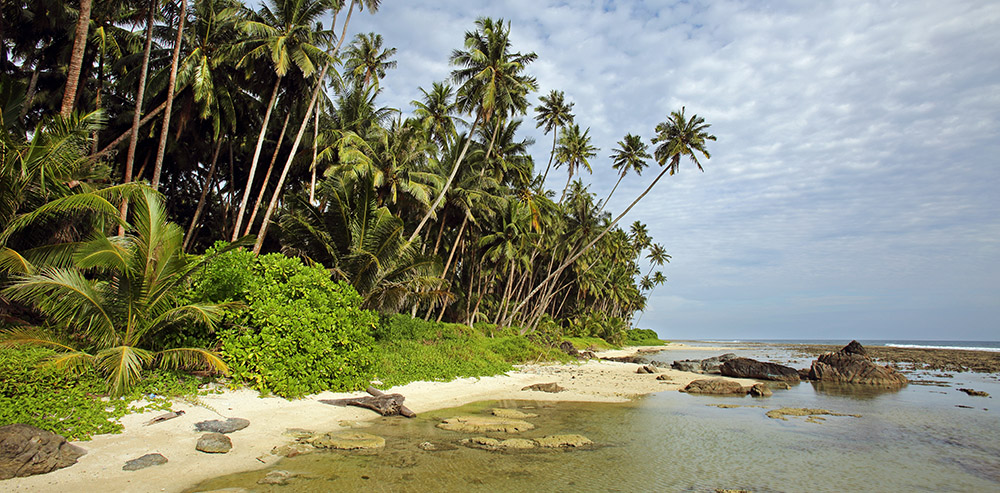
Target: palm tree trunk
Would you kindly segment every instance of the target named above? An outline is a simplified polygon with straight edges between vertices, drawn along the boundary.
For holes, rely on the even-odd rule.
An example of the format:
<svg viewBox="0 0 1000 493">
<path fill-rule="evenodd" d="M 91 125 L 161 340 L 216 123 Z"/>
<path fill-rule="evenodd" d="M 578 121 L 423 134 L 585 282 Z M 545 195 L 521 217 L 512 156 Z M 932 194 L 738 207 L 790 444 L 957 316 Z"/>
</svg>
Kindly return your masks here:
<svg viewBox="0 0 1000 493">
<path fill-rule="evenodd" d="M 441 202 L 449 189 L 456 175 L 460 165 L 464 159 L 472 141 L 475 129 L 479 122 L 482 115 L 480 110 L 470 130 L 467 141 L 454 165 L 446 183 L 426 214 L 406 242 L 412 243 Z"/>
<path fill-rule="evenodd" d="M 132 129 L 130 128 L 98 152 L 91 155 L 88 159 L 93 162 L 103 157 L 112 151 L 116 147 L 127 139 L 131 137 L 132 133 Z M 148 123 L 166 108 L 166 103 L 164 102 L 141 118 L 139 125 L 140 128 Z"/>
<path fill-rule="evenodd" d="M 253 181 L 263 144 L 266 131 L 276 99 L 282 78 L 279 74 L 275 83 L 268 105 L 258 138 L 254 154 L 248 174 L 247 182 L 237 215 L 234 229 L 230 240 L 235 241 L 239 235 L 239 233 L 246 207 L 252 188 Z M 266 187 L 266 180 L 265 183 L 262 187 Z"/>
<path fill-rule="evenodd" d="M 315 205 L 315 189 L 317 170 L 318 127 L 320 110 L 317 110 L 315 114 L 314 125 L 311 172 L 310 191 L 309 202 L 311 205 Z"/>
<path fill-rule="evenodd" d="M 274 212 L 286 178 L 309 121 L 316 104 L 320 91 L 323 86 L 323 80 L 327 73 L 331 63 L 327 61 L 317 79 L 317 82 L 312 94 L 308 107 L 285 165 L 283 169 L 265 215 L 253 249 L 255 255 L 259 254 L 268 229 L 271 217 Z"/>
<path fill-rule="evenodd" d="M 262 184 L 257 197 L 250 217 L 246 225 L 243 235 L 249 235 L 259 211 L 262 202 L 266 192 L 266 188 L 272 174 L 283 140 L 285 136 L 291 113 L 289 112 L 286 116 L 275 148 Z"/>
<path fill-rule="evenodd" d="M 605 207 L 607 206 L 608 202 L 615 191 L 624 177 L 624 173 L 622 173 L 617 181 L 615 185 L 603 203 L 601 207 L 598 211 L 598 213 L 602 212 Z"/>
<path fill-rule="evenodd" d="M 155 0 L 150 0 L 148 7 L 146 33 L 143 62 L 141 67 L 139 85 L 137 93 L 131 133 L 126 159 L 125 170 L 122 183 L 129 183 L 132 179 L 132 171 L 138 139 L 138 132 L 146 82 L 152 41 L 153 15 Z M 127 217 L 128 202 L 123 200 L 120 207 L 120 217 L 123 224 Z M 121 224 L 118 231 L 119 236 L 124 234 L 124 228 Z"/>
<path fill-rule="evenodd" d="M 154 190 L 158 190 L 167 137 L 169 133 L 169 125 L 172 111 L 179 59 L 183 38 L 183 31 L 186 13 L 187 0 L 180 0 L 180 6 L 177 24 L 177 31 L 172 56 L 171 69 L 168 81 L 166 104 L 156 158 L 154 164 L 152 180 L 151 184 Z"/>
<path fill-rule="evenodd" d="M 463 220 L 463 221 L 457 234 L 448 258 L 442 272 L 441 278 L 442 284 L 447 278 L 447 274 L 454 258 L 459 243 L 468 221 L 469 217 L 468 212 Z M 445 311 L 444 310 L 448 303 L 442 303 L 442 311 L 438 318 L 438 322 Z M 425 320 L 428 318 L 434 307 L 430 306 L 425 316 Z"/>
<path fill-rule="evenodd" d="M 573 174 L 571 169 L 567 170 L 569 171 L 566 186 L 565 186 L 558 204 L 562 205 L 571 182 Z"/>
<path fill-rule="evenodd" d="M 217 142 L 213 154 L 209 171 L 204 183 L 197 207 L 193 216 L 182 246 L 182 251 L 186 251 L 189 244 L 193 238 L 193 234 L 207 199 L 207 195 L 211 187 L 215 175 L 217 160 L 221 150 L 223 140 L 220 138 Z"/>
<path fill-rule="evenodd" d="M 65 118 L 69 116 L 73 111 L 77 93 L 81 68 L 85 51 L 93 0 L 81 0 L 78 20 L 75 31 L 74 40 L 67 80 L 61 105 L 60 115 Z"/>
<path fill-rule="evenodd" d="M 554 156 L 554 152 L 556 147 L 558 133 L 559 127 L 555 127 L 554 133 L 552 149 L 550 153 L 550 158 L 545 172 L 543 175 L 542 183 L 543 187 L 548 174 L 552 164 Z"/>
<path fill-rule="evenodd" d="M 26 94 L 25 101 L 22 106 L 19 116 L 19 120 L 24 120 L 25 117 L 32 104 L 36 92 L 40 71 L 37 59 L 34 63 L 34 69 L 31 77 L 29 83 Z"/>
</svg>

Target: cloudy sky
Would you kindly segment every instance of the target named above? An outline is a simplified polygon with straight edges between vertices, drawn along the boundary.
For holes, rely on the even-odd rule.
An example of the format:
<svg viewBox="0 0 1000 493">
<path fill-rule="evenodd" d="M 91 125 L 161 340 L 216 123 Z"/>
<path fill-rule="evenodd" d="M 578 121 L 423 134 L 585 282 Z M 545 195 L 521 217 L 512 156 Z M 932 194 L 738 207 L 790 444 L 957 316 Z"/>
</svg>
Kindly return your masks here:
<svg viewBox="0 0 1000 493">
<path fill-rule="evenodd" d="M 420 90 L 449 75 L 448 56 L 480 15 L 511 20 L 514 49 L 539 55 L 528 71 L 538 79 L 541 95 L 556 88 L 574 102 L 577 122 L 590 129 L 600 156 L 592 161 L 591 191 L 604 198 L 616 179 L 608 154 L 625 133 L 638 133 L 648 142 L 657 123 L 682 106 L 706 119 L 717 138 L 703 172 L 685 162 L 679 175 L 665 178 L 623 222 L 641 221 L 674 258 L 664 271 L 670 282 L 655 290 L 640 323 L 667 338 L 734 339 L 764 338 L 998 340 L 1000 335 L 1000 5 L 995 1 L 710 1 L 384 0 L 377 15 L 355 14 L 349 32 L 381 32 L 388 46 L 397 47 L 398 68 L 389 73 L 381 103 L 407 111 Z M 656 175 L 651 169 L 640 177 L 628 176 L 611 201 L 611 210 L 621 211 Z M 551 139 L 528 125 L 536 162 L 546 163 Z M 562 170 L 551 173 L 549 187 L 560 190 L 566 177 Z"/>
</svg>

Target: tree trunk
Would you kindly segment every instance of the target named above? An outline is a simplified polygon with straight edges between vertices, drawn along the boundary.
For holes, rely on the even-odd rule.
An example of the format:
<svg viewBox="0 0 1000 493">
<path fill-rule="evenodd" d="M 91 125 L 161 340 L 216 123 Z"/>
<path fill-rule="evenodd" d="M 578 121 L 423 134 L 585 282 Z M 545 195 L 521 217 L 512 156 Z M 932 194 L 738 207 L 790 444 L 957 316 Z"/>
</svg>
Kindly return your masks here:
<svg viewBox="0 0 1000 493">
<path fill-rule="evenodd" d="M 441 202 L 449 189 L 456 175 L 460 165 L 464 159 L 471 143 L 473 139 L 473 135 L 481 117 L 481 110 L 477 116 L 470 130 L 467 141 L 454 165 L 452 170 L 446 183 L 426 214 L 406 242 L 412 243 Z"/>
<path fill-rule="evenodd" d="M 156 158 L 154 164 L 152 180 L 151 184 L 154 190 L 158 190 L 167 137 L 169 133 L 169 127 L 171 116 L 174 97 L 180 52 L 182 47 L 183 37 L 183 31 L 186 13 L 187 0 L 180 0 L 180 6 L 177 24 L 177 31 L 172 56 L 171 69 L 168 81 L 166 104 Z"/>
<path fill-rule="evenodd" d="M 546 179 L 552 164 L 554 156 L 554 152 L 556 147 L 558 133 L 559 127 L 557 126 L 554 131 L 553 143 L 551 152 L 550 153 L 550 157 L 545 173 L 543 174 L 542 185 L 544 188 L 544 183 Z"/>
<path fill-rule="evenodd" d="M 567 181 L 558 204 L 562 205 L 571 182 L 573 176 L 572 167 L 567 170 L 569 171 Z"/>
<path fill-rule="evenodd" d="M 146 82 L 152 42 L 153 14 L 155 0 L 150 0 L 148 7 L 146 33 L 143 62 L 141 67 L 139 85 L 137 93 L 132 126 L 126 160 L 123 183 L 128 183 L 132 181 L 132 171 L 138 139 L 138 132 Z M 128 202 L 123 199 L 120 209 L 120 217 L 123 224 L 127 217 Z M 118 235 L 124 235 L 124 227 L 119 225 Z"/>
<path fill-rule="evenodd" d="M 603 203 L 601 207 L 598 211 L 598 213 L 602 212 L 607 205 L 610 199 L 624 177 L 624 173 L 622 173 L 617 181 L 615 185 Z"/>
<path fill-rule="evenodd" d="M 312 156 L 311 173 L 309 204 L 315 205 L 315 189 L 317 170 L 317 148 L 319 116 L 320 111 L 317 109 L 314 118 L 314 126 L 313 143 Z"/>
<path fill-rule="evenodd" d="M 320 73 L 308 107 L 297 135 L 270 202 L 266 212 L 253 249 L 255 255 L 259 254 L 261 248 L 267 232 L 271 218 L 277 205 L 277 201 L 280 196 L 285 179 L 289 171 L 302 138 L 307 127 L 323 84 L 322 83 L 330 66 L 329 60 Z"/>
<path fill-rule="evenodd" d="M 93 0 L 80 0 L 80 7 L 78 20 L 76 26 L 73 46 L 67 80 L 62 100 L 60 114 L 64 118 L 69 117 L 73 110 L 78 88 L 80 73 L 86 46 Z"/>
<path fill-rule="evenodd" d="M 281 132 L 266 173 L 257 198 L 255 202 L 251 216 L 245 227 L 244 235 L 250 234 L 261 204 L 265 195 L 267 185 L 269 181 L 284 138 L 286 134 L 287 126 L 291 115 L 290 111 L 285 117 Z"/>
<path fill-rule="evenodd" d="M 441 278 L 443 283 L 447 278 L 447 274 L 455 255 L 459 243 L 468 221 L 469 217 L 468 212 L 465 216 L 458 232 L 452 248 L 443 270 Z M 442 303 L 442 309 L 437 321 L 439 321 L 443 315 L 444 309 L 447 305 L 447 303 Z M 429 307 L 427 315 L 431 314 L 431 309 Z"/>
<path fill-rule="evenodd" d="M 36 92 L 38 79 L 39 79 L 40 72 L 37 59 L 34 63 L 35 63 L 33 72 L 27 89 L 25 101 L 21 109 L 19 116 L 20 121 L 24 119 L 31 106 Z"/>
<path fill-rule="evenodd" d="M 208 193 L 211 187 L 216 169 L 217 160 L 221 150 L 222 142 L 221 137 L 217 142 L 212 158 L 209 171 L 205 181 L 201 195 L 190 225 L 184 240 L 182 247 L 182 251 L 186 251 L 189 244 L 193 238 L 193 234 L 205 204 Z"/>
<path fill-rule="evenodd" d="M 132 129 L 130 128 L 98 152 L 89 156 L 90 161 L 93 162 L 103 157 L 109 153 L 126 139 L 130 138 L 132 134 Z M 139 125 L 140 128 L 145 125 L 165 109 L 166 103 L 164 102 L 150 112 L 140 120 Z"/>
<path fill-rule="evenodd" d="M 263 144 L 266 131 L 276 99 L 282 77 L 279 75 L 275 83 L 268 105 L 258 138 L 254 154 L 248 174 L 247 182 L 238 212 L 234 229 L 231 238 L 233 242 L 238 238 L 241 225 L 245 210 L 252 188 L 253 181 Z M 266 187 L 266 180 L 262 187 Z"/>
</svg>

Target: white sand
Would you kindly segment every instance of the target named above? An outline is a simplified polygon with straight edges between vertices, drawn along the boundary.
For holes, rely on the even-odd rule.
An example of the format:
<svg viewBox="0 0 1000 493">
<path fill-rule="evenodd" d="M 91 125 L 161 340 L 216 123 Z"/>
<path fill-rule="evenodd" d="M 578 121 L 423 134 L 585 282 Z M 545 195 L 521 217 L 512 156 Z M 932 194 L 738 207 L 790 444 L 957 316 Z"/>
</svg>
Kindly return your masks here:
<svg viewBox="0 0 1000 493">
<path fill-rule="evenodd" d="M 280 398 L 260 398 L 256 392 L 245 389 L 200 397 L 197 404 L 177 401 L 172 410 L 185 410 L 183 416 L 149 426 L 143 425 L 162 411 L 130 415 L 123 418 L 124 431 L 120 434 L 95 436 L 91 441 L 73 442 L 89 452 L 73 466 L 42 475 L 0 481 L 0 490 L 10 492 L 108 491 L 120 492 L 176 492 L 210 478 L 269 466 L 280 458 L 269 453 L 273 447 L 292 442 L 291 438 L 282 434 L 289 428 L 302 428 L 315 431 L 329 431 L 377 417 L 374 412 L 356 407 L 335 407 L 317 401 L 363 395 L 326 392 L 291 401 Z M 665 391 L 676 391 L 695 379 L 715 377 L 661 368 L 673 381 L 658 381 L 653 374 L 636 374 L 636 364 L 592 360 L 581 364 L 556 365 L 544 364 L 519 366 L 517 370 L 501 376 L 460 379 L 448 382 L 416 382 L 386 390 L 406 396 L 405 404 L 417 413 L 458 406 L 475 401 L 517 399 L 560 401 L 622 402 L 639 395 Z M 197 451 L 194 446 L 201 434 L 194 429 L 195 422 L 229 417 L 247 418 L 251 423 L 248 428 L 230 434 L 234 448 L 227 454 L 208 454 Z M 159 453 L 168 458 L 169 463 L 136 471 L 122 471 L 125 462 L 149 453 Z M 557 393 L 521 391 L 526 385 L 555 382 L 568 390 Z M 604 352 L 600 356 L 622 356 L 636 353 L 636 347 Z M 701 349 L 681 344 L 672 344 L 659 349 Z M 736 379 L 744 385 L 751 385 L 754 381 Z"/>
</svg>

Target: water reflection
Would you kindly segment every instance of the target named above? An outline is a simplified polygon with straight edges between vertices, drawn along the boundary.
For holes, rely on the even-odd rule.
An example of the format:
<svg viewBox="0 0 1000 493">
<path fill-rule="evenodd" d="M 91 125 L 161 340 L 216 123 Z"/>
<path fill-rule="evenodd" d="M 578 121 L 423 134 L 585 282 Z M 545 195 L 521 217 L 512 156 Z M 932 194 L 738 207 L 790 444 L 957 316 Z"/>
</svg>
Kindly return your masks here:
<svg viewBox="0 0 1000 493">
<path fill-rule="evenodd" d="M 840 383 L 816 381 L 811 382 L 811 384 L 814 390 L 819 393 L 831 396 L 845 397 L 860 400 L 865 400 L 874 399 L 887 394 L 896 394 L 906 387 L 889 388 L 873 385 Z"/>
</svg>

